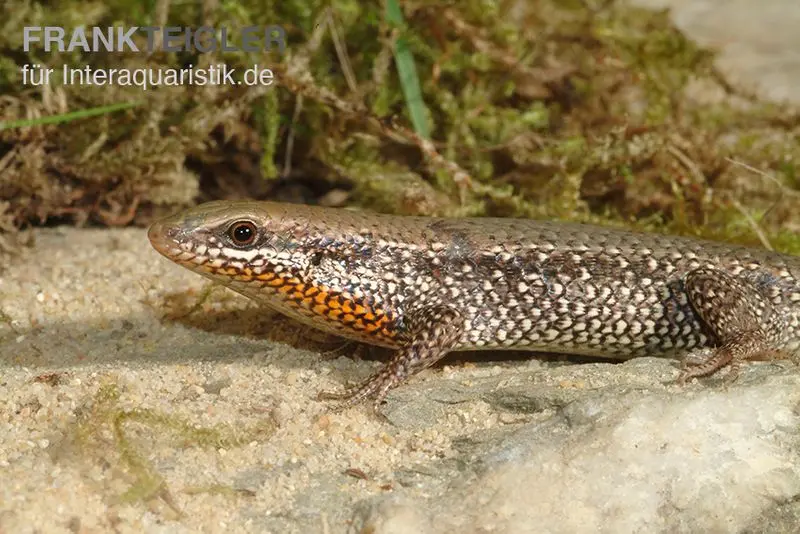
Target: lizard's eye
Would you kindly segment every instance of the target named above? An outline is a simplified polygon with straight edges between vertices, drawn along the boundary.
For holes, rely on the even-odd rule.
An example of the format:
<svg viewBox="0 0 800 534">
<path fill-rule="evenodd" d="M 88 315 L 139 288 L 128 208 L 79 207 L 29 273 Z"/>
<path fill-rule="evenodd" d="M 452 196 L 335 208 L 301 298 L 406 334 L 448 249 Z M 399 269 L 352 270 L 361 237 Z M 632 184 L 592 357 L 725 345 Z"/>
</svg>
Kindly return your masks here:
<svg viewBox="0 0 800 534">
<path fill-rule="evenodd" d="M 246 246 L 252 244 L 256 237 L 257 231 L 255 224 L 250 221 L 239 221 L 231 225 L 228 231 L 228 235 L 234 244 L 238 246 Z"/>
</svg>

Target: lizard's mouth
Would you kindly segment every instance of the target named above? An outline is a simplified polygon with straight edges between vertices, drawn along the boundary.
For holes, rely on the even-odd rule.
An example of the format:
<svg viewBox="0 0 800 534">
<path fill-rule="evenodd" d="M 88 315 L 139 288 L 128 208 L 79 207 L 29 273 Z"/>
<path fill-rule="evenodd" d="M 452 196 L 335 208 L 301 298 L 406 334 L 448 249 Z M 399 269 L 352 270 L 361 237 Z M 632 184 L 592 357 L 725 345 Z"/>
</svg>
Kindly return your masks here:
<svg viewBox="0 0 800 534">
<path fill-rule="evenodd" d="M 147 232 L 148 238 L 154 249 L 166 258 L 183 267 L 223 283 L 230 282 L 233 274 L 224 258 L 220 257 L 220 248 L 214 248 L 209 254 L 209 247 L 206 243 L 204 230 L 197 228 L 195 221 L 186 217 L 184 213 L 178 213 L 152 223 Z"/>
</svg>

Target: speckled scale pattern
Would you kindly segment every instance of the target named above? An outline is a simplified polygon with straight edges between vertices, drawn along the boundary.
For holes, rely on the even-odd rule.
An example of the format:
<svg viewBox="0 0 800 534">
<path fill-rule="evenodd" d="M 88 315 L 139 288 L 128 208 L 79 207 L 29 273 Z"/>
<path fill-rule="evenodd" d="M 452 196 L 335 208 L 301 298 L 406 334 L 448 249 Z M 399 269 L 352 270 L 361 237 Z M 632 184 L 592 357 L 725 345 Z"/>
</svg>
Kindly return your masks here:
<svg viewBox="0 0 800 534">
<path fill-rule="evenodd" d="M 446 346 L 447 350 L 482 349 L 519 349 L 628 358 L 643 355 L 675 355 L 706 347 L 722 347 L 733 334 L 760 328 L 764 348 L 793 352 L 800 347 L 800 259 L 757 249 L 669 236 L 636 233 L 600 227 L 517 219 L 444 219 L 390 216 L 306 206 L 259 202 L 219 202 L 204 205 L 155 225 L 150 238 L 159 251 L 181 264 L 302 321 L 325 330 L 380 345 L 403 348 L 414 340 L 410 320 L 429 309 L 451 308 L 457 315 L 460 335 Z M 260 231 L 251 246 L 237 248 L 226 233 L 232 223 L 251 219 Z"/>
</svg>

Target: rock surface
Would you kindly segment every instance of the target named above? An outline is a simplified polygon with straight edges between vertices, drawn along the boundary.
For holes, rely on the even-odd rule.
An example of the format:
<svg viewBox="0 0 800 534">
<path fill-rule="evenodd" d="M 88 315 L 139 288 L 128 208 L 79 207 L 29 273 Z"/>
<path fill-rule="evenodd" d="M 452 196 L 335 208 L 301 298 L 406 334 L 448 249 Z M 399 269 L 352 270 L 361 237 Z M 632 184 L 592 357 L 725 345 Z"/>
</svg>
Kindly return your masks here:
<svg viewBox="0 0 800 534">
<path fill-rule="evenodd" d="M 800 104 L 800 13 L 800 4 L 793 0 L 766 0 L 758 2 L 751 0 L 628 0 L 629 4 L 652 9 L 669 9 L 672 20 L 681 31 L 702 46 L 718 52 L 716 65 L 730 83 L 763 99 L 794 105 Z"/>
</svg>

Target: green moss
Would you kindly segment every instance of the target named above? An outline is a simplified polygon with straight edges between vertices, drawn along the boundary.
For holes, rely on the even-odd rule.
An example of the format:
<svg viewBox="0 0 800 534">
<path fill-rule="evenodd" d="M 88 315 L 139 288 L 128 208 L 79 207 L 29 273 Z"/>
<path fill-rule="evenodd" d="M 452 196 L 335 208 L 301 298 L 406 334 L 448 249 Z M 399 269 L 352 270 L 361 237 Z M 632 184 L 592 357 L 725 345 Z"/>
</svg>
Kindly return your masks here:
<svg viewBox="0 0 800 534">
<path fill-rule="evenodd" d="M 471 174 L 472 188 L 454 187 L 452 169 L 432 161 L 407 139 L 379 130 L 365 112 L 347 113 L 330 101 L 364 107 L 391 130 L 392 121 L 411 128 L 382 6 L 353 0 L 268 2 L 225 0 L 207 14 L 199 4 L 170 5 L 168 24 L 194 27 L 207 16 L 216 27 L 283 24 L 289 38 L 288 54 L 231 52 L 212 57 L 187 54 L 62 54 L 24 53 L 14 32 L 0 33 L 0 88 L 5 96 L 0 111 L 8 119 L 44 116 L 144 98 L 144 105 L 132 111 L 62 125 L 0 131 L 0 157 L 14 150 L 0 179 L 0 196 L 13 199 L 10 210 L 17 225 L 54 217 L 111 224 L 145 223 L 159 211 L 223 195 L 269 197 L 302 184 L 307 199 L 321 198 L 332 189 L 350 189 L 350 204 L 399 213 L 430 213 L 548 217 L 643 225 L 654 230 L 754 241 L 753 224 L 737 209 L 730 209 L 729 198 L 738 198 L 752 213 L 765 213 L 776 201 L 797 198 L 800 145 L 796 115 L 782 106 L 758 103 L 745 94 L 731 94 L 713 67 L 713 55 L 685 38 L 664 13 L 641 10 L 613 1 L 588 9 L 584 2 L 541 0 L 515 6 L 515 18 L 509 18 L 507 2 L 471 0 L 448 7 L 436 4 L 405 4 L 403 38 L 414 60 L 436 152 Z M 275 67 L 279 84 L 265 92 L 252 87 L 172 87 L 143 92 L 137 88 L 57 86 L 58 99 L 21 86 L 16 75 L 21 64 L 172 67 L 221 61 L 239 70 L 256 64 Z M 56 24 L 67 25 L 156 24 L 155 2 L 115 0 L 105 3 L 63 2 L 56 8 L 13 0 L 16 26 Z M 758 221 L 761 231 L 783 247 L 791 210 L 784 208 Z M 776 176 L 772 181 L 729 164 L 731 157 Z M 292 159 L 292 176 L 266 183 L 262 178 L 277 178 L 287 153 Z M 355 89 L 346 81 L 344 61 L 355 76 Z M 337 53 L 331 23 L 342 47 Z M 289 130 L 293 135 L 293 149 L 286 147 Z"/>
<path fill-rule="evenodd" d="M 90 401 L 81 409 L 62 446 L 55 449 L 57 453 L 103 465 L 113 478 L 121 478 L 124 482 L 124 490 L 112 499 L 124 503 L 148 501 L 159 499 L 180 514 L 170 495 L 168 482 L 156 468 L 150 458 L 153 440 L 171 438 L 181 447 L 228 448 L 240 447 L 255 440 L 268 439 L 275 429 L 271 422 L 262 422 L 250 428 L 238 428 L 228 425 L 201 427 L 181 417 L 148 409 L 138 408 L 130 410 L 121 406 L 122 391 L 115 381 L 106 381 Z M 231 488 L 230 495 L 237 493 Z"/>
<path fill-rule="evenodd" d="M 281 116 L 279 111 L 277 92 L 271 91 L 266 93 L 264 97 L 256 102 L 255 113 L 259 123 L 262 142 L 261 173 L 264 178 L 277 178 L 278 172 L 274 162 L 276 154 L 279 129 Z"/>
</svg>

